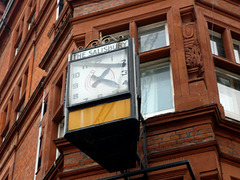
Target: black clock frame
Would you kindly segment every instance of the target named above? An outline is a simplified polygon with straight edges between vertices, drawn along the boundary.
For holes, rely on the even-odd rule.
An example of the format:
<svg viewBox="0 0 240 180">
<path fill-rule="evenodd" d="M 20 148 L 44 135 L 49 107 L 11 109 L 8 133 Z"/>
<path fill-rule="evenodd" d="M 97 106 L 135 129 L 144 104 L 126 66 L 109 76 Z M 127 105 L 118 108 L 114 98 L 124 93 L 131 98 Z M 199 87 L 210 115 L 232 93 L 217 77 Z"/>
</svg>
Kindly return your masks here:
<svg viewBox="0 0 240 180">
<path fill-rule="evenodd" d="M 90 57 L 98 56 L 104 54 L 110 53 L 124 49 L 127 49 L 128 55 L 128 91 L 86 102 L 77 104 L 72 106 L 69 105 L 68 98 L 66 98 L 65 136 L 64 137 L 89 156 L 110 172 L 113 172 L 130 168 L 135 167 L 137 155 L 136 154 L 138 137 L 139 137 L 140 96 L 139 58 L 135 51 L 134 38 L 129 38 L 127 47 L 116 49 L 112 51 L 95 55 Z M 130 98 L 131 116 L 124 118 L 115 120 L 101 124 L 93 125 L 74 130 L 68 131 L 68 114 L 70 112 L 95 106 L 102 104 L 109 103 L 121 100 L 127 99 Z M 69 85 L 71 72 L 70 71 L 70 63 L 82 60 L 86 60 L 89 57 L 76 60 L 72 60 L 72 56 L 76 53 L 83 52 L 81 51 L 71 53 L 69 61 L 67 83 L 67 88 L 66 96 L 69 97 Z M 113 43 L 109 43 L 108 45 Z"/>
</svg>

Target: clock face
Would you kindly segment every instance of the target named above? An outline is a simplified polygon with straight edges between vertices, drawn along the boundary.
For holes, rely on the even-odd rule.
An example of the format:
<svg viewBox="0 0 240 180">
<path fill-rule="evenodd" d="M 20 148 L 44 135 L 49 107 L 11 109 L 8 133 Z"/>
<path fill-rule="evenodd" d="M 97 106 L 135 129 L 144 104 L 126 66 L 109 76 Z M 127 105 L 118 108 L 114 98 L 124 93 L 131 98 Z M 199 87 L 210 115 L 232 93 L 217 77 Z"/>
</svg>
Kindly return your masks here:
<svg viewBox="0 0 240 180">
<path fill-rule="evenodd" d="M 121 50 L 97 56 L 82 60 L 74 61 L 70 63 L 69 84 L 69 106 L 77 105 L 77 104 L 99 99 L 105 97 L 118 94 L 129 90 L 128 79 L 128 62 L 127 49 L 121 49 Z"/>
</svg>

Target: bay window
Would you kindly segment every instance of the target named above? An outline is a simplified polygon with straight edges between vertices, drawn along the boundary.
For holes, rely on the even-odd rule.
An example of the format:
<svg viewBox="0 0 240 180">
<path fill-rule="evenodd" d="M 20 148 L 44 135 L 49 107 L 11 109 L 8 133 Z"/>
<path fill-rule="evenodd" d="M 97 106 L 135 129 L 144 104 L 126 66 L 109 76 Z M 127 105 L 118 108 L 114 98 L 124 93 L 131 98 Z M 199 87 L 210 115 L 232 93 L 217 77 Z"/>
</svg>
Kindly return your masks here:
<svg viewBox="0 0 240 180">
<path fill-rule="evenodd" d="M 165 61 L 165 63 L 163 59 L 161 60 L 153 61 L 146 63 L 141 64 L 141 93 L 142 97 L 141 106 L 141 111 L 144 118 L 147 118 L 156 115 L 168 112 L 170 112 L 174 111 L 173 94 L 173 88 L 170 63 Z"/>
<path fill-rule="evenodd" d="M 218 87 L 220 99 L 221 104 L 223 105 L 226 116 L 233 119 L 238 120 L 240 121 L 240 77 L 237 75 L 224 70 L 218 68 L 217 71 L 217 77 Z"/>
</svg>

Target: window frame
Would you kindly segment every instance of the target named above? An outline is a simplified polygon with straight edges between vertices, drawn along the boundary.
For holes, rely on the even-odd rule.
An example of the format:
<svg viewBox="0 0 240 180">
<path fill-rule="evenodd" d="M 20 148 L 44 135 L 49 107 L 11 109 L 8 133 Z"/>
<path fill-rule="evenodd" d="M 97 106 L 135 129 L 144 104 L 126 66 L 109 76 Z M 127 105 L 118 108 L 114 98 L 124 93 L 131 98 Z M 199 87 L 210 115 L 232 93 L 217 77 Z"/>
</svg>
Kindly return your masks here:
<svg viewBox="0 0 240 180">
<path fill-rule="evenodd" d="M 163 20 L 165 21 L 160 21 L 148 24 L 142 26 L 138 26 L 137 28 L 138 30 L 138 49 L 139 53 L 142 53 L 150 51 L 164 47 L 169 46 L 170 44 L 169 38 L 168 25 L 167 20 Z M 139 40 L 141 32 L 143 32 L 152 28 L 160 27 L 163 26 L 164 26 L 165 34 L 164 32 L 165 36 L 166 45 L 164 46 L 159 47 L 145 51 L 141 51 L 141 47 L 140 40 Z"/>
<path fill-rule="evenodd" d="M 174 88 L 173 77 L 171 64 L 170 57 L 165 57 L 167 58 L 163 58 L 150 61 L 143 63 L 140 64 L 140 71 L 142 71 L 142 69 L 151 69 L 153 67 L 158 67 L 166 65 L 169 65 L 169 69 L 170 79 L 172 94 L 172 108 L 152 113 L 151 113 L 144 115 L 142 113 L 142 115 L 145 121 L 146 120 L 152 117 L 168 113 L 175 112 L 174 94 Z M 141 96 L 142 98 L 142 95 Z"/>
<path fill-rule="evenodd" d="M 234 46 L 234 44 L 238 46 L 239 46 L 238 55 L 238 59 L 235 54 L 235 50 L 233 46 L 233 50 L 234 52 L 235 62 L 238 64 L 240 64 L 240 41 L 232 38 L 233 44 Z"/>
<path fill-rule="evenodd" d="M 240 75 L 238 75 L 236 74 L 221 68 L 217 67 L 215 69 L 216 73 L 216 77 L 218 77 L 218 75 L 221 77 L 228 79 L 232 80 L 231 81 L 231 88 L 234 89 L 236 89 L 232 87 L 233 83 L 233 80 L 236 80 L 240 82 Z M 232 119 L 238 121 L 240 121 L 240 109 L 239 110 L 239 114 L 237 114 L 233 112 L 229 111 L 224 108 L 224 104 L 220 101 L 220 102 L 223 106 L 225 115 L 228 119 Z M 219 101 L 220 99 L 220 93 L 218 84 L 222 84 L 217 82 L 217 86 L 219 94 Z M 238 104 L 237 104 L 239 107 L 240 108 L 240 103 Z"/>
</svg>

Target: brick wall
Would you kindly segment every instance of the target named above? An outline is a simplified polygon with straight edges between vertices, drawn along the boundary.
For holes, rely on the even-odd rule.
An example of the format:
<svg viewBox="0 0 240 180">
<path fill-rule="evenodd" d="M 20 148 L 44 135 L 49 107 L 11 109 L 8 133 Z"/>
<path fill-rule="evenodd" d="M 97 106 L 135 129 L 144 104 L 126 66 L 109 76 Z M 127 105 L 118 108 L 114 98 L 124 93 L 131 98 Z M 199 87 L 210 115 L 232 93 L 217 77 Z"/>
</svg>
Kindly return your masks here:
<svg viewBox="0 0 240 180">
<path fill-rule="evenodd" d="M 216 138 L 219 145 L 220 149 L 222 152 L 235 157 L 240 158 L 240 143 L 235 141 L 235 140 L 228 138 L 220 136 L 217 136 Z"/>
<path fill-rule="evenodd" d="M 74 11 L 74 17 L 79 16 L 85 15 L 96 12 L 111 8 L 119 6 L 125 4 L 137 1 L 137 0 L 106 0 L 103 2 L 99 3 L 99 1 L 95 2 L 91 2 L 88 4 L 84 4 L 81 6 L 75 8 Z"/>
<path fill-rule="evenodd" d="M 215 138 L 212 128 L 210 124 L 203 124 L 205 125 L 200 125 L 177 130 L 168 132 L 167 133 L 163 133 L 148 137 L 147 139 L 148 147 L 148 152 L 151 153 L 163 151 L 169 149 L 181 147 L 183 146 L 195 144 L 208 141 L 214 140 Z"/>
<path fill-rule="evenodd" d="M 94 161 L 85 154 L 82 152 L 76 152 L 74 153 L 69 154 L 65 155 L 64 156 L 64 169 L 66 170 L 77 169 L 79 168 L 88 166 L 96 162 L 94 162 Z"/>
<path fill-rule="evenodd" d="M 16 152 L 16 156 L 14 172 L 13 179 L 19 180 L 22 179 L 32 179 L 34 178 L 35 166 L 37 149 L 38 137 L 38 128 L 39 120 L 40 119 L 36 120 L 32 127 L 30 127 L 30 129 L 26 136 L 24 137 L 23 141 L 20 145 Z"/>
</svg>

